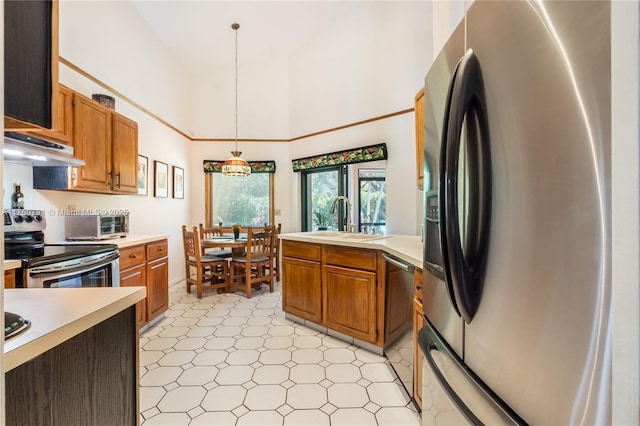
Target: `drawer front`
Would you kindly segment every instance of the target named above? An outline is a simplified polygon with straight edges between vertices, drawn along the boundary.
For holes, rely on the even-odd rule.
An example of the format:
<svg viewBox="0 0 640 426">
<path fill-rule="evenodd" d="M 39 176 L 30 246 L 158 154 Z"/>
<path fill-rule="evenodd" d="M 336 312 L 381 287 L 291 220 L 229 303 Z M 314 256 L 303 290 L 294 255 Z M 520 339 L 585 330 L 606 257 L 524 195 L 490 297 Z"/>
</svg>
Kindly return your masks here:
<svg viewBox="0 0 640 426">
<path fill-rule="evenodd" d="M 375 271 L 377 263 L 377 252 L 374 250 L 360 249 L 337 246 L 324 246 L 323 251 L 323 263 L 328 264 L 353 268 L 357 269 Z"/>
<path fill-rule="evenodd" d="M 168 243 L 166 239 L 161 241 L 147 244 L 146 248 L 147 260 L 151 260 L 157 259 L 168 256 Z"/>
<path fill-rule="evenodd" d="M 295 258 L 319 261 L 321 256 L 321 246 L 317 244 L 302 242 L 282 240 L 282 255 L 285 256 Z"/>
<path fill-rule="evenodd" d="M 127 269 L 131 267 L 136 266 L 143 264 L 146 260 L 145 251 L 145 245 L 139 245 L 137 246 L 127 247 L 120 250 L 120 271 Z"/>
</svg>

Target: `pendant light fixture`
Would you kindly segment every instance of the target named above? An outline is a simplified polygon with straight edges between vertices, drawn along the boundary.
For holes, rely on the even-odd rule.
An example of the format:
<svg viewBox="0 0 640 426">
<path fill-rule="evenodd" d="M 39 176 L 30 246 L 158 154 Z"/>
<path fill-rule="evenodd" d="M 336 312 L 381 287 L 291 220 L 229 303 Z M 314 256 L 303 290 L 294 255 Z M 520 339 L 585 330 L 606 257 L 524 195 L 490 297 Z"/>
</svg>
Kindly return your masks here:
<svg viewBox="0 0 640 426">
<path fill-rule="evenodd" d="M 232 176 L 247 176 L 251 174 L 251 168 L 248 162 L 240 157 L 242 153 L 238 151 L 238 86 L 237 81 L 238 81 L 237 38 L 237 31 L 240 27 L 238 23 L 233 23 L 231 27 L 235 32 L 235 150 L 231 152 L 233 156 L 230 159 L 226 160 L 222 167 L 222 171 L 223 175 Z"/>
</svg>

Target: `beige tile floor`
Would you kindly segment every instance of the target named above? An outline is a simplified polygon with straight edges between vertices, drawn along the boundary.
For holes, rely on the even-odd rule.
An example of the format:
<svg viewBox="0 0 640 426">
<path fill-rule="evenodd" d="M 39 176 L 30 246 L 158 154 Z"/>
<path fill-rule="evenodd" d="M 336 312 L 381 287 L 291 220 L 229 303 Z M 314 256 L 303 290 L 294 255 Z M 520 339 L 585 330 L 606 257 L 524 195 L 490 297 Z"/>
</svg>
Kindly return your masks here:
<svg viewBox="0 0 640 426">
<path fill-rule="evenodd" d="M 239 294 L 217 294 L 208 291 L 199 301 L 193 294 L 187 294 L 183 283 L 170 287 L 170 306 L 163 319 L 140 336 L 141 423 L 145 425 L 394 425 L 408 426 L 420 424 L 420 417 L 386 358 L 284 318 L 281 302 L 280 282 L 276 284 L 276 292 L 270 293 L 265 289 L 256 292 L 250 300 Z"/>
</svg>

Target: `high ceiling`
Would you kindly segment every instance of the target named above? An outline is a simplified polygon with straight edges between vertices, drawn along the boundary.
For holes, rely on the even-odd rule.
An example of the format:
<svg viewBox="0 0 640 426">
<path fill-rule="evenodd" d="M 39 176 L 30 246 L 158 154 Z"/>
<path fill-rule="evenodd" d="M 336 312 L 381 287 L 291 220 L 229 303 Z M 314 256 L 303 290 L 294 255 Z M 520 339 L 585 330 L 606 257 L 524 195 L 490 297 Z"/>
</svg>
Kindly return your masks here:
<svg viewBox="0 0 640 426">
<path fill-rule="evenodd" d="M 348 26 L 351 21 L 361 18 L 366 10 L 386 2 L 374 1 L 205 1 L 173 0 L 152 1 L 132 0 L 133 6 L 157 36 L 192 73 L 213 68 L 233 67 L 235 39 L 231 24 L 236 22 L 240 24 L 238 32 L 238 58 L 239 66 L 244 63 L 259 63 L 265 60 L 286 57 L 318 34 L 337 27 Z M 389 3 L 402 4 L 394 1 Z"/>
</svg>

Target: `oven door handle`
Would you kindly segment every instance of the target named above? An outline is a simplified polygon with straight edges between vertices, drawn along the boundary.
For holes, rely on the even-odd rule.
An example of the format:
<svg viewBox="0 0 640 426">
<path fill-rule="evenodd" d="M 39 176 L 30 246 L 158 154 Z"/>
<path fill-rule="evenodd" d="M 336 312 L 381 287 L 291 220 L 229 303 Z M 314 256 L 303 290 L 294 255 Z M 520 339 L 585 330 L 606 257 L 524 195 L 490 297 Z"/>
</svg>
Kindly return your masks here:
<svg viewBox="0 0 640 426">
<path fill-rule="evenodd" d="M 63 278 L 94 269 L 97 267 L 108 264 L 119 258 L 119 252 L 115 251 L 113 252 L 100 254 L 75 260 L 81 260 L 70 264 L 60 263 L 53 265 L 47 265 L 40 267 L 32 268 L 28 270 L 29 276 L 35 278 L 46 278 L 54 276 L 59 278 Z"/>
</svg>

